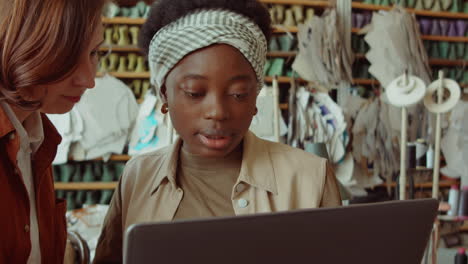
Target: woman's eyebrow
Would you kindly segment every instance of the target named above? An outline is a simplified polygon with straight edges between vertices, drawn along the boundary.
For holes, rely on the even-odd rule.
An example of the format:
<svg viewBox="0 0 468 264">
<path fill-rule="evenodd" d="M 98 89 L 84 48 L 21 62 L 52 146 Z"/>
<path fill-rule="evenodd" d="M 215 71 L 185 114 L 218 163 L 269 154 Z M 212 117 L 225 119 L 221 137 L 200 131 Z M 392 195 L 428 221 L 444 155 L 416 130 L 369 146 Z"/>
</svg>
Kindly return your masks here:
<svg viewBox="0 0 468 264">
<path fill-rule="evenodd" d="M 182 79 L 185 80 L 195 79 L 196 80 L 205 80 L 209 79 L 205 76 L 198 74 L 188 74 L 184 75 Z"/>
</svg>

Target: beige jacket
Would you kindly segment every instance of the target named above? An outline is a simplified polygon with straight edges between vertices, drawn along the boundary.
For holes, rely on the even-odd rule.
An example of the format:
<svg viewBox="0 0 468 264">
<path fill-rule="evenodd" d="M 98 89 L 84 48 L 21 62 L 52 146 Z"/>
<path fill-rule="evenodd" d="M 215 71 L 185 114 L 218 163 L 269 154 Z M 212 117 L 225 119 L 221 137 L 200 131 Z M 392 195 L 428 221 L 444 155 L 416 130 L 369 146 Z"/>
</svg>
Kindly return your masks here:
<svg viewBox="0 0 468 264">
<path fill-rule="evenodd" d="M 249 131 L 244 139 L 243 158 L 239 177 L 232 191 L 232 204 L 236 215 L 272 212 L 308 208 L 329 207 L 342 205 L 334 173 L 328 164 L 326 160 L 289 146 L 260 139 Z M 176 174 L 179 152 L 182 142 L 180 140 L 173 145 L 152 153 L 138 156 L 128 162 L 112 200 L 97 247 L 94 263 L 122 263 L 123 237 L 126 229 L 133 224 L 147 222 L 172 221 L 183 196 L 183 190 L 176 185 Z"/>
</svg>

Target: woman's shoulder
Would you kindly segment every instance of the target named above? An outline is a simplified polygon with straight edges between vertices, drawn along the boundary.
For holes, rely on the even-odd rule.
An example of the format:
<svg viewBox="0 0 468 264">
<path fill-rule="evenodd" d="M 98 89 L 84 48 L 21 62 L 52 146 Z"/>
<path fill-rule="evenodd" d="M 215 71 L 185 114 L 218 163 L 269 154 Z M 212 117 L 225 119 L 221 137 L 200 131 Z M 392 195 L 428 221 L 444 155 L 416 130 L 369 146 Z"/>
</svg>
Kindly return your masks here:
<svg viewBox="0 0 468 264">
<path fill-rule="evenodd" d="M 142 170 L 149 171 L 153 171 L 158 168 L 162 166 L 171 155 L 172 149 L 172 145 L 170 145 L 154 151 L 142 154 L 135 155 L 127 162 L 126 167 L 126 171 L 131 170 L 137 172 Z"/>
<path fill-rule="evenodd" d="M 280 160 L 284 159 L 289 161 L 303 163 L 305 162 L 310 165 L 314 167 L 327 161 L 323 158 L 311 153 L 305 151 L 301 149 L 290 146 L 283 143 L 274 142 L 260 139 L 265 146 L 267 150 L 275 160 Z"/>
</svg>

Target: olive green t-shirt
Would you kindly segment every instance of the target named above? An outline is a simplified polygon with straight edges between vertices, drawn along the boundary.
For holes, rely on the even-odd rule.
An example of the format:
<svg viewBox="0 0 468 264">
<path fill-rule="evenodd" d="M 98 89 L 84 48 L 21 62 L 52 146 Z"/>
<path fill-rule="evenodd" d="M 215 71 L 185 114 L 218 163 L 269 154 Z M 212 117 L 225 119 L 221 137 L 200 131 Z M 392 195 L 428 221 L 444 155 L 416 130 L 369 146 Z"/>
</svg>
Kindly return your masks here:
<svg viewBox="0 0 468 264">
<path fill-rule="evenodd" d="M 177 172 L 177 182 L 184 194 L 181 202 L 175 215 L 174 219 L 185 219 L 234 216 L 235 215 L 231 198 L 233 188 L 239 176 L 242 160 L 242 151 L 238 150 L 234 151 L 227 156 L 222 158 L 208 158 L 188 153 L 182 147 L 180 151 L 180 157 Z"/>
</svg>

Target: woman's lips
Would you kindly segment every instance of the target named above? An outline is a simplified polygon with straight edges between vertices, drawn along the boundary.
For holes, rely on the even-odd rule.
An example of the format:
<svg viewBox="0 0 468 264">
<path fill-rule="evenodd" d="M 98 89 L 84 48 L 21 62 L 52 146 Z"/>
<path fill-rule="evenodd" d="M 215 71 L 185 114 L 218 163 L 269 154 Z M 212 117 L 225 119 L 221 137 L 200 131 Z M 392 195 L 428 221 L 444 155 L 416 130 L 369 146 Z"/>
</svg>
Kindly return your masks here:
<svg viewBox="0 0 468 264">
<path fill-rule="evenodd" d="M 62 96 L 66 99 L 73 103 L 78 103 L 80 101 L 81 97 L 82 96 Z"/>
<path fill-rule="evenodd" d="M 233 136 L 219 135 L 210 135 L 198 134 L 198 137 L 201 143 L 206 147 L 212 149 L 224 149 L 228 147 L 231 143 L 233 138 L 231 137 Z"/>
</svg>

